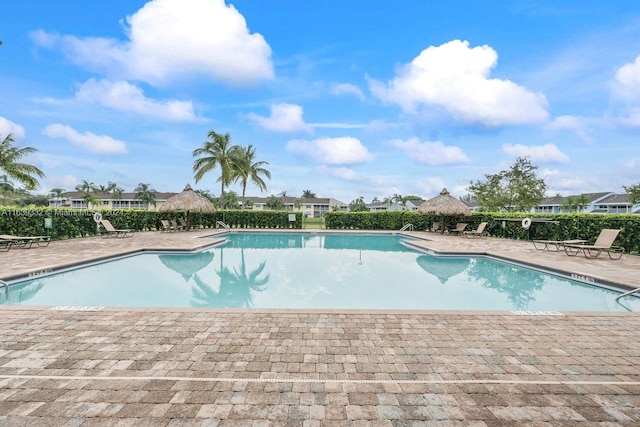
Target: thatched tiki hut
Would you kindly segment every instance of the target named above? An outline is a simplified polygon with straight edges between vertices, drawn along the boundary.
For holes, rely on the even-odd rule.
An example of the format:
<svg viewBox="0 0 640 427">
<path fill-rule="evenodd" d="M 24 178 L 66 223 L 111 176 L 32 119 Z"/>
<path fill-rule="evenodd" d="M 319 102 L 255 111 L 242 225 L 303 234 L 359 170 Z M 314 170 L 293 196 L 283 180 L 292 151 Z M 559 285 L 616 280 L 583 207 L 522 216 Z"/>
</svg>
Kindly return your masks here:
<svg viewBox="0 0 640 427">
<path fill-rule="evenodd" d="M 426 201 L 419 206 L 418 212 L 425 214 L 432 214 L 441 215 L 441 233 L 444 233 L 444 222 L 445 216 L 458 216 L 462 215 L 466 216 L 471 215 L 471 211 L 467 205 L 450 195 L 447 189 L 443 188 L 439 195 Z"/>
<path fill-rule="evenodd" d="M 189 229 L 189 218 L 190 212 L 212 213 L 215 212 L 215 206 L 205 197 L 193 191 L 189 184 L 187 184 L 182 192 L 168 199 L 165 203 L 160 206 L 159 211 L 163 212 L 180 211 L 186 211 L 186 215 L 187 229 Z"/>
</svg>

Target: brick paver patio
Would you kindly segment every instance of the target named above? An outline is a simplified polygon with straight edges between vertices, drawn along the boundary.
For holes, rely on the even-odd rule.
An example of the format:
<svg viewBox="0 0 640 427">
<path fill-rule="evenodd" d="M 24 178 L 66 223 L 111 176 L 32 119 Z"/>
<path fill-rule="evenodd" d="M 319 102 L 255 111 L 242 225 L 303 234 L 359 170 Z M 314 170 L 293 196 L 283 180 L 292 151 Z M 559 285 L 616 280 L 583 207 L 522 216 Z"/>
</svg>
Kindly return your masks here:
<svg viewBox="0 0 640 427">
<path fill-rule="evenodd" d="M 299 425 L 304 426 L 541 425 L 640 425 L 640 316 L 635 313 L 577 313 L 522 315 L 505 312 L 437 312 L 169 309 L 136 309 L 56 310 L 46 307 L 2 307 L 0 313 L 0 425 L 121 426 L 217 426 Z M 139 233 L 132 239 L 84 239 L 52 243 L 50 247 L 0 253 L 0 277 L 6 278 L 27 272 L 145 247 L 172 247 L 190 249 L 203 244 L 203 232 L 167 234 Z M 423 246 L 440 251 L 485 252 L 541 264 L 573 273 L 632 286 L 639 276 L 638 257 L 626 256 L 620 261 L 574 259 L 562 254 L 537 253 L 529 244 L 498 239 L 471 241 L 434 236 Z"/>
</svg>

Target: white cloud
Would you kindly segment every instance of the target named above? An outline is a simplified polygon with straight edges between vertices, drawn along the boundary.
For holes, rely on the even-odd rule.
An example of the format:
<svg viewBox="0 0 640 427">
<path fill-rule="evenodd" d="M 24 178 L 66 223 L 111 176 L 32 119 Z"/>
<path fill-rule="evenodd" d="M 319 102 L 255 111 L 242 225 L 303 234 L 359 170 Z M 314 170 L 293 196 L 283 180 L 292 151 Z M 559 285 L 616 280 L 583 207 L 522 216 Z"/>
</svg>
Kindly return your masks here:
<svg viewBox="0 0 640 427">
<path fill-rule="evenodd" d="M 444 180 L 438 177 L 426 177 L 418 180 L 417 184 L 419 185 L 421 192 L 422 197 L 433 197 L 439 194 L 446 186 Z"/>
<path fill-rule="evenodd" d="M 248 84 L 274 78 L 274 70 L 271 58 L 271 49 L 261 34 L 250 32 L 244 18 L 233 5 L 226 5 L 224 0 L 151 0 L 134 14 L 126 17 L 125 31 L 128 41 L 96 37 L 79 38 L 71 35 L 62 36 L 47 33 L 41 30 L 32 33 L 33 41 L 44 47 L 61 46 L 66 55 L 77 64 L 96 71 L 105 72 L 129 79 L 141 80 L 154 84 L 163 84 L 187 76 L 201 75 L 230 84 Z"/>
<path fill-rule="evenodd" d="M 614 89 L 616 96 L 622 99 L 640 100 L 640 54 L 634 62 L 625 64 L 618 69 L 615 76 Z"/>
<path fill-rule="evenodd" d="M 369 125 L 365 124 L 349 123 L 310 123 L 309 126 L 316 128 L 322 128 L 345 129 L 360 129 L 365 128 Z"/>
<path fill-rule="evenodd" d="M 319 173 L 330 176 L 338 178 L 345 180 L 351 181 L 356 179 L 356 173 L 352 169 L 345 167 L 329 167 L 324 165 L 318 168 Z"/>
<path fill-rule="evenodd" d="M 310 141 L 304 140 L 293 140 L 288 142 L 286 148 L 290 152 L 304 155 L 313 159 L 322 164 L 350 164 L 366 162 L 373 158 L 366 148 L 357 138 L 349 137 L 339 137 L 337 138 L 321 138 Z"/>
<path fill-rule="evenodd" d="M 66 175 L 61 177 L 57 176 L 51 176 L 48 181 L 51 186 L 51 188 L 55 188 L 72 189 L 80 182 L 75 176 L 70 175 Z"/>
<path fill-rule="evenodd" d="M 303 109 L 300 105 L 282 103 L 280 104 L 274 104 L 270 106 L 271 115 L 267 117 L 260 116 L 254 113 L 249 113 L 244 116 L 252 122 L 268 130 L 276 132 L 305 132 L 309 133 L 313 132 L 312 127 L 306 124 L 302 117 L 303 113 Z"/>
<path fill-rule="evenodd" d="M 344 83 L 342 84 L 338 84 L 333 87 L 332 92 L 335 96 L 348 95 L 352 95 L 358 98 L 363 101 L 365 100 L 365 96 L 361 89 L 353 84 Z"/>
<path fill-rule="evenodd" d="M 532 161 L 555 162 L 566 163 L 570 161 L 569 157 L 565 154 L 561 152 L 555 144 L 549 144 L 551 143 L 539 146 L 527 146 L 519 144 L 512 145 L 508 144 L 503 144 L 503 151 L 516 157 L 529 157 Z"/>
<path fill-rule="evenodd" d="M 110 82 L 112 81 L 91 79 L 80 86 L 75 95 L 78 100 L 86 102 L 96 103 L 115 110 L 125 112 L 131 112 L 142 115 L 173 121 L 196 121 L 192 102 L 171 100 L 162 102 L 146 98 L 141 88 L 124 81 Z"/>
<path fill-rule="evenodd" d="M 508 80 L 489 78 L 491 71 L 496 66 L 498 54 L 488 45 L 470 48 L 467 41 L 454 40 L 439 46 L 431 46 L 424 50 L 410 63 L 400 67 L 395 78 L 386 84 L 372 79 L 369 82 L 372 93 L 385 102 L 399 105 L 405 113 L 422 114 L 427 117 L 432 115 L 434 107 L 442 109 L 458 120 L 469 123 L 477 123 L 493 127 L 508 125 L 540 123 L 545 121 L 548 117 L 546 97 L 542 94 L 532 92 Z"/>
<path fill-rule="evenodd" d="M 581 140 L 588 143 L 594 142 L 594 138 L 590 135 L 592 131 L 585 121 L 585 120 L 579 117 L 567 115 L 557 117 L 546 126 L 547 130 L 555 132 L 565 130 L 572 132 Z"/>
<path fill-rule="evenodd" d="M 104 135 L 96 135 L 90 132 L 80 133 L 71 127 L 60 124 L 53 124 L 47 126 L 43 131 L 44 134 L 52 138 L 64 139 L 90 152 L 97 153 L 103 153 L 118 154 L 127 152 L 126 144 L 123 142 Z"/>
<path fill-rule="evenodd" d="M 557 192 L 567 195 L 574 194 L 578 194 L 587 191 L 584 189 L 592 188 L 594 187 L 581 178 L 577 176 L 559 171 L 555 169 L 545 169 L 540 172 L 540 176 L 545 180 L 549 188 L 548 194 L 554 194 Z"/>
<path fill-rule="evenodd" d="M 441 165 L 468 162 L 469 160 L 460 147 L 452 146 L 445 146 L 441 141 L 431 141 L 422 142 L 416 137 L 405 140 L 392 140 L 391 144 L 399 148 L 410 158 L 421 163 L 432 165 Z"/>
<path fill-rule="evenodd" d="M 25 131 L 23 127 L 1 116 L 0 117 L 0 140 L 4 139 L 8 134 L 12 134 L 13 140 L 19 140 L 25 137 Z"/>
</svg>

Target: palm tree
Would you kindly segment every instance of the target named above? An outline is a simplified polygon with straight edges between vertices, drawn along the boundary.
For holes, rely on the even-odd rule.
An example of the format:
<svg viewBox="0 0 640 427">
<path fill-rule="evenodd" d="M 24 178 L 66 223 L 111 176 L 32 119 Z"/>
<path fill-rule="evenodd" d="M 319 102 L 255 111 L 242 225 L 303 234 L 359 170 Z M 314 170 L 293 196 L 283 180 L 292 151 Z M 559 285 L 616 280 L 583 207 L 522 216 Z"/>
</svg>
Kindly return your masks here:
<svg viewBox="0 0 640 427">
<path fill-rule="evenodd" d="M 231 160 L 231 171 L 234 181 L 240 181 L 242 188 L 242 203 L 244 207 L 246 187 L 249 180 L 253 183 L 262 191 L 266 191 L 267 187 L 261 175 L 271 179 L 271 172 L 262 166 L 270 164 L 264 161 L 255 161 L 255 155 L 256 149 L 251 145 L 245 148 L 239 147 L 234 150 Z"/>
<path fill-rule="evenodd" d="M 88 180 L 82 180 L 80 184 L 75 187 L 76 191 L 79 191 L 84 193 L 87 194 L 91 192 L 96 192 L 98 187 L 97 187 L 95 183 L 87 181 Z"/>
<path fill-rule="evenodd" d="M 156 206 L 156 202 L 155 191 L 154 189 L 150 188 L 150 184 L 144 183 L 139 183 L 137 187 L 134 190 L 135 194 L 135 198 L 143 203 L 148 207 L 150 205 Z"/>
<path fill-rule="evenodd" d="M 315 198 L 317 197 L 315 193 L 314 193 L 310 190 L 304 190 L 301 197 L 304 198 Z"/>
<path fill-rule="evenodd" d="M 35 190 L 39 184 L 35 176 L 42 178 L 45 176 L 43 172 L 35 166 L 24 163 L 20 163 L 17 161 L 28 155 L 37 151 L 37 149 L 30 147 L 18 148 L 13 146 L 14 139 L 10 133 L 0 143 L 0 170 L 9 177 L 25 185 L 26 189 L 31 190 Z"/>
<path fill-rule="evenodd" d="M 239 147 L 230 145 L 230 134 L 221 135 L 212 130 L 208 134 L 209 140 L 204 142 L 203 147 L 195 149 L 192 154 L 193 157 L 198 157 L 193 164 L 193 171 L 196 184 L 202 179 L 205 174 L 219 166 L 221 170 L 220 176 L 216 182 L 221 182 L 221 198 L 224 193 L 225 186 L 230 184 L 232 179 L 231 166 L 231 161 L 232 153 Z"/>
<path fill-rule="evenodd" d="M 62 188 L 52 188 L 49 193 L 49 197 L 54 199 L 57 202 L 64 200 L 64 198 L 66 194 L 66 190 Z M 58 207 L 57 203 L 55 203 L 54 207 Z"/>
<path fill-rule="evenodd" d="M 112 195 L 112 199 L 115 200 L 121 200 L 122 198 L 122 194 L 124 191 L 124 189 L 120 187 L 114 182 L 108 181 L 106 191 L 111 193 Z"/>
</svg>

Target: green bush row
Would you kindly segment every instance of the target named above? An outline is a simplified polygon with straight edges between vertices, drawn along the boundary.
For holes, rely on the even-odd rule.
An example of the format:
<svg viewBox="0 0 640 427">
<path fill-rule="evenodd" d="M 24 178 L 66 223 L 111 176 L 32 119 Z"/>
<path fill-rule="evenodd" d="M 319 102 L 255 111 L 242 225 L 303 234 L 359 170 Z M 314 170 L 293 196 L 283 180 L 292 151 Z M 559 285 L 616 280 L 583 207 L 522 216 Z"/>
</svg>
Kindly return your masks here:
<svg viewBox="0 0 640 427">
<path fill-rule="evenodd" d="M 87 210 L 60 208 L 16 208 L 6 207 L 0 209 L 0 234 L 20 235 L 24 236 L 49 235 L 54 239 L 65 239 L 95 235 L 97 231 L 96 224 L 93 218 L 94 212 L 100 212 L 103 218 L 109 220 L 115 228 L 142 231 L 161 230 L 161 219 L 170 219 L 187 218 L 186 212 L 166 212 L 131 210 Z M 189 213 L 189 221 L 191 226 L 197 228 L 216 228 L 217 221 L 222 221 L 230 227 L 235 228 L 302 228 L 302 213 L 295 213 L 295 221 L 289 221 L 290 212 L 276 211 L 251 211 L 231 210 L 212 213 Z M 50 219 L 52 228 L 45 228 L 45 219 Z"/>
<path fill-rule="evenodd" d="M 631 214 L 544 214 L 506 213 L 477 213 L 470 216 L 444 216 L 445 229 L 454 228 L 457 222 L 466 222 L 468 231 L 474 229 L 482 222 L 488 222 L 486 230 L 491 236 L 525 240 L 556 240 L 583 239 L 593 243 L 603 228 L 621 229 L 616 245 L 622 246 L 629 252 L 640 253 L 640 216 Z M 443 217 L 432 214 L 421 214 L 414 211 L 384 211 L 380 212 L 329 212 L 325 214 L 325 225 L 327 229 L 399 230 L 406 224 L 412 223 L 416 231 L 430 230 L 434 222 L 441 222 Z M 533 222 L 528 230 L 522 227 L 523 218 L 531 218 Z"/>
</svg>

